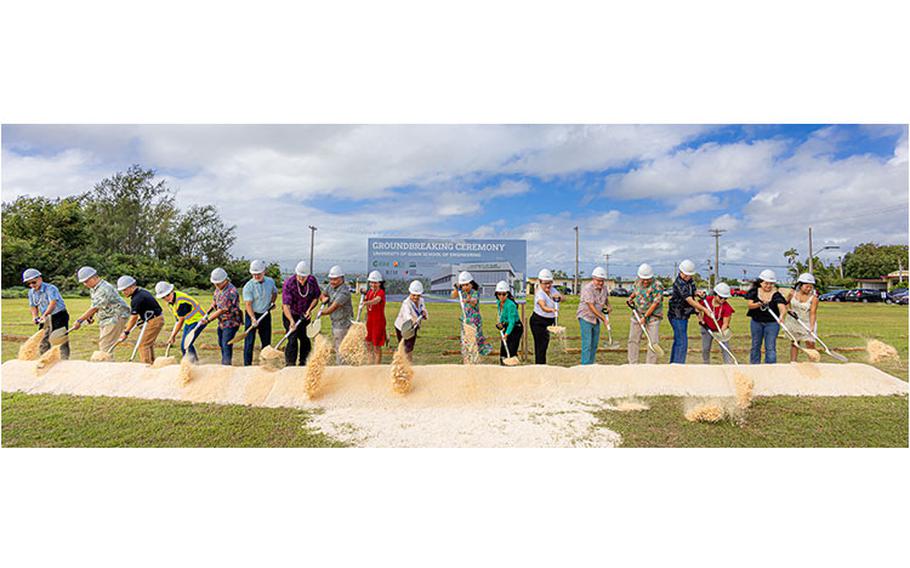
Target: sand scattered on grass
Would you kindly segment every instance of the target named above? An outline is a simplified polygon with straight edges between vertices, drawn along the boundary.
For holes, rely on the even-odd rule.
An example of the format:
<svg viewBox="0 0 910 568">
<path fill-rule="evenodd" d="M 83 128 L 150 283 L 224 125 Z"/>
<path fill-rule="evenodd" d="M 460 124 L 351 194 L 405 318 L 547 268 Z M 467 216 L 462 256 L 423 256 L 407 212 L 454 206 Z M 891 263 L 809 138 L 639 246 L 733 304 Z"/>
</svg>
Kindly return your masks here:
<svg viewBox="0 0 910 568">
<path fill-rule="evenodd" d="M 705 401 L 691 401 L 687 399 L 684 404 L 685 408 L 685 418 L 691 422 L 708 422 L 715 423 L 721 421 L 725 417 L 726 412 L 722 401 L 716 399 Z"/>
<path fill-rule="evenodd" d="M 322 376 L 332 356 L 332 345 L 326 338 L 321 335 L 317 335 L 313 342 L 313 347 L 306 360 L 305 381 L 305 387 L 307 395 L 310 399 L 314 399 L 322 383 Z"/>
<path fill-rule="evenodd" d="M 37 363 L 35 368 L 36 374 L 40 374 L 45 371 L 50 367 L 61 360 L 60 344 L 52 347 L 38 358 Z"/>
<path fill-rule="evenodd" d="M 272 371 L 281 369 L 284 363 L 284 353 L 270 345 L 261 349 L 259 357 L 259 363 L 265 370 Z"/>
<path fill-rule="evenodd" d="M 462 326 L 462 331 L 461 338 L 463 363 L 466 365 L 473 365 L 479 363 L 480 355 L 477 343 L 477 332 L 475 326 L 465 323 Z"/>
<path fill-rule="evenodd" d="M 748 408 L 751 404 L 753 397 L 754 381 L 742 373 L 738 371 L 734 373 L 735 398 L 737 408 L 744 410 Z"/>
<path fill-rule="evenodd" d="M 613 402 L 610 409 L 621 412 L 628 412 L 645 411 L 650 409 L 650 406 L 645 402 L 633 397 L 629 397 L 627 398 L 618 400 Z"/>
<path fill-rule="evenodd" d="M 180 366 L 180 370 L 178 375 L 180 379 L 181 385 L 187 385 L 192 379 L 192 368 L 193 364 L 190 360 L 190 357 L 185 356 L 181 359 Z"/>
<path fill-rule="evenodd" d="M 405 352 L 404 342 L 401 342 L 393 355 L 391 366 L 392 390 L 399 394 L 407 394 L 410 390 L 413 377 L 413 371 L 412 366 Z"/>
<path fill-rule="evenodd" d="M 20 347 L 18 353 L 18 360 L 29 361 L 36 360 L 39 356 L 40 344 L 46 333 L 46 329 L 40 329 L 26 340 Z"/>
<path fill-rule="evenodd" d="M 899 361 L 899 355 L 897 351 L 894 347 L 876 339 L 871 339 L 867 341 L 866 349 L 868 356 L 869 363 L 878 363 L 887 360 L 895 360 Z"/>
<path fill-rule="evenodd" d="M 357 322 L 352 324 L 339 346 L 339 353 L 343 362 L 349 365 L 359 366 L 364 365 L 368 362 L 369 354 L 365 343 L 367 332 L 365 324 L 361 322 Z"/>
<path fill-rule="evenodd" d="M 155 359 L 152 365 L 152 368 L 160 368 L 177 364 L 176 357 L 172 356 L 163 356 Z"/>
</svg>

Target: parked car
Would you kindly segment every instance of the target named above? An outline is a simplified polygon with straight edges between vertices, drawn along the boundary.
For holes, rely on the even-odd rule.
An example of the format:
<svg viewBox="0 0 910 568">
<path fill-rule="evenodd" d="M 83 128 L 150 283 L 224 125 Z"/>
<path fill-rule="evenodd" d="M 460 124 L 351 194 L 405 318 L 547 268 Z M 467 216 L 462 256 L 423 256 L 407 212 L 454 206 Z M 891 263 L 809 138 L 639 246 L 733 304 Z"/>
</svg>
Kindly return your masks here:
<svg viewBox="0 0 910 568">
<path fill-rule="evenodd" d="M 845 301 L 845 296 L 850 291 L 843 289 L 828 292 L 819 296 L 819 301 L 827 301 L 840 302 Z"/>
<path fill-rule="evenodd" d="M 885 290 L 863 289 L 854 289 L 847 292 L 844 298 L 845 301 L 852 302 L 860 302 L 864 303 L 873 302 L 878 302 L 893 303 L 893 298 Z"/>
<path fill-rule="evenodd" d="M 743 297 L 747 295 L 748 291 L 747 289 L 739 288 L 733 288 L 731 291 L 732 296 L 737 297 Z"/>
<path fill-rule="evenodd" d="M 626 297 L 630 296 L 630 291 L 624 288 L 620 287 L 614 287 L 610 292 L 610 296 L 621 297 Z"/>
<path fill-rule="evenodd" d="M 908 305 L 908 300 L 910 300 L 910 295 L 906 294 L 905 294 L 898 296 L 894 299 L 894 303 L 902 305 Z"/>
<path fill-rule="evenodd" d="M 902 296 L 906 296 L 908 293 L 908 288 L 900 287 L 902 288 L 896 288 L 891 290 L 890 294 L 894 297 Z"/>
</svg>

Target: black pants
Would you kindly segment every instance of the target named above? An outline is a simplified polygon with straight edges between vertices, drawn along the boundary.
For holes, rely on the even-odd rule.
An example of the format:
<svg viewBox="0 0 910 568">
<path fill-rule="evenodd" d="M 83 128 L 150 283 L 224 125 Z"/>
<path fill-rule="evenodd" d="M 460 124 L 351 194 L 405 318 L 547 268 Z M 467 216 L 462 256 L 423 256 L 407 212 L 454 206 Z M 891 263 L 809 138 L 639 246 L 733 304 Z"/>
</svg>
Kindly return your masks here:
<svg viewBox="0 0 910 568">
<path fill-rule="evenodd" d="M 248 334 L 244 339 L 244 366 L 248 366 L 252 365 L 253 353 L 256 335 L 258 333 L 261 344 L 261 348 L 271 344 L 272 324 L 271 315 L 269 312 L 260 322 L 257 329 L 253 332 Z M 245 315 L 245 330 L 251 326 L 253 321 L 247 312 Z M 254 313 L 257 320 L 263 313 Z"/>
<path fill-rule="evenodd" d="M 550 337 L 547 327 L 554 324 L 555 318 L 545 318 L 534 312 L 531 317 L 529 323 L 534 342 L 535 360 L 535 364 L 547 364 L 547 353 Z"/>
<path fill-rule="evenodd" d="M 500 356 L 501 361 L 509 356 L 513 357 L 517 356 L 523 332 L 523 327 L 520 322 L 513 327 L 512 333 L 507 336 L 507 341 L 503 344 L 501 341 Z M 508 353 L 507 355 L 506 348 L 508 346 Z"/>
<path fill-rule="evenodd" d="M 285 362 L 287 366 L 305 366 L 311 347 L 311 343 L 309 338 L 306 334 L 306 325 L 310 323 L 309 319 L 303 318 L 293 333 L 291 333 L 287 340 L 287 346 L 285 350 Z M 283 315 L 282 320 L 285 331 L 289 330 L 292 323 Z M 297 362 L 299 353 L 299 363 Z"/>
<path fill-rule="evenodd" d="M 68 329 L 69 315 L 67 309 L 50 316 L 50 324 L 48 332 L 59 329 Z M 43 338 L 39 347 L 39 353 L 44 353 L 51 348 L 47 332 Z M 69 359 L 70 349 L 69 341 L 67 338 L 67 342 L 62 344 L 60 350 L 62 359 Z"/>
</svg>

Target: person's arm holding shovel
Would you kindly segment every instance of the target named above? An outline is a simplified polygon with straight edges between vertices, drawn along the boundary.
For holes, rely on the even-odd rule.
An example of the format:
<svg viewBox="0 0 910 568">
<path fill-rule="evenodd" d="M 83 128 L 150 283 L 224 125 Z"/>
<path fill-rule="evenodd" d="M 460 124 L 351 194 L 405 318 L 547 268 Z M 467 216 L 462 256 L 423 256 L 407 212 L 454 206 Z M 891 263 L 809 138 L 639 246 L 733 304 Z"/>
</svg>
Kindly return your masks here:
<svg viewBox="0 0 910 568">
<path fill-rule="evenodd" d="M 91 324 L 93 320 L 93 316 L 97 313 L 98 309 L 97 307 L 90 307 L 83 315 L 76 319 L 71 328 L 72 331 L 76 331 L 85 323 Z"/>
<path fill-rule="evenodd" d="M 178 316 L 174 327 L 172 332 L 169 337 L 167 343 L 169 345 L 173 345 L 176 341 L 177 336 L 183 327 L 186 317 L 187 316 Z"/>
</svg>

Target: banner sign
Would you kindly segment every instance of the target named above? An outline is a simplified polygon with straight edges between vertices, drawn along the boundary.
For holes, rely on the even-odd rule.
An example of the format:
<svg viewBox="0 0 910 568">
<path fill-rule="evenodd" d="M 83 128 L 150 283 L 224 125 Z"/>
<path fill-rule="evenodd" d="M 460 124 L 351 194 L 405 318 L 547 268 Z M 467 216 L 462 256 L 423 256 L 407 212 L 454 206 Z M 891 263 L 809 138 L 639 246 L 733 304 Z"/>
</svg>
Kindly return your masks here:
<svg viewBox="0 0 910 568">
<path fill-rule="evenodd" d="M 368 267 L 370 271 L 379 270 L 386 280 L 387 292 L 392 288 L 392 293 L 403 293 L 410 281 L 421 280 L 429 296 L 449 296 L 460 272 L 469 271 L 481 289 L 481 295 L 488 299 L 493 297 L 497 282 L 506 280 L 515 295 L 524 294 L 527 265 L 527 240 L 471 239 L 368 238 Z"/>
</svg>

